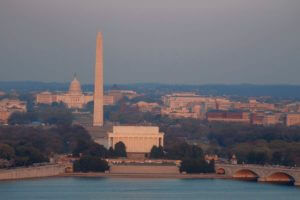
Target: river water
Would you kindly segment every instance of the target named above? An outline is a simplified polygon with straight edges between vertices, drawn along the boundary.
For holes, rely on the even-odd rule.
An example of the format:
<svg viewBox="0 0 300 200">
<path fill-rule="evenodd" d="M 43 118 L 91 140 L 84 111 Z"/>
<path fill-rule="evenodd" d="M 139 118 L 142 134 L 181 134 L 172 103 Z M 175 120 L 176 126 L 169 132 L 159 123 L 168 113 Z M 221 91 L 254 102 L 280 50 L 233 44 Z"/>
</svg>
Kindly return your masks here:
<svg viewBox="0 0 300 200">
<path fill-rule="evenodd" d="M 266 184 L 252 182 L 229 180 L 207 179 L 128 179 L 106 178 L 83 178 L 64 177 L 60 178 L 53 178 L 15 181 L 8 181 L 0 182 L 0 199 L 7 200 L 80 200 L 117 200 L 121 199 L 136 200 L 161 200 L 165 199 L 172 200 L 180 199 L 189 200 L 300 200 L 300 188 L 289 186 Z"/>
</svg>

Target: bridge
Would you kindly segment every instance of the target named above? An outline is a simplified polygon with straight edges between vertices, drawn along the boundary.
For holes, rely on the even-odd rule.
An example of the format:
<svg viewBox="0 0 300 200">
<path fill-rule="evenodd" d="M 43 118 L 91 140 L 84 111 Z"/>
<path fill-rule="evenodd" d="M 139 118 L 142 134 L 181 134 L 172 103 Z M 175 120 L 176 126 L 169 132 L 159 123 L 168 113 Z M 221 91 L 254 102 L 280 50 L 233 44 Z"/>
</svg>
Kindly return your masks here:
<svg viewBox="0 0 300 200">
<path fill-rule="evenodd" d="M 236 165 L 232 164 L 222 164 L 216 163 L 215 165 L 216 173 L 221 174 L 223 174 L 232 178 L 239 179 L 257 180 L 259 182 L 269 182 L 284 183 L 288 183 L 286 182 L 292 183 L 297 186 L 300 186 L 300 168 L 277 166 L 269 166 L 255 165 L 245 164 L 241 165 L 237 164 Z"/>
</svg>

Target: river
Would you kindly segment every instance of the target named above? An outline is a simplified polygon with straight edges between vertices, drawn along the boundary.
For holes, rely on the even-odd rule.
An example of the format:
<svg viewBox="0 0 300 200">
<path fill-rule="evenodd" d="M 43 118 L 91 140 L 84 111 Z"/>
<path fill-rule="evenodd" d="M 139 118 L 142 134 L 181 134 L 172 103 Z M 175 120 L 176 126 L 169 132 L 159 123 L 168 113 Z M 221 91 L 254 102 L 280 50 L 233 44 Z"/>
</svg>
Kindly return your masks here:
<svg viewBox="0 0 300 200">
<path fill-rule="evenodd" d="M 176 199 L 193 200 L 283 200 L 300 200 L 300 188 L 290 186 L 266 184 L 251 182 L 230 180 L 208 179 L 132 179 L 104 178 L 60 177 L 58 178 L 35 179 L 29 180 L 7 181 L 0 182 L 0 199 L 7 200 L 80 200 L 117 200 L 121 199 L 136 200 L 160 200 L 167 199 L 172 200 Z"/>
</svg>

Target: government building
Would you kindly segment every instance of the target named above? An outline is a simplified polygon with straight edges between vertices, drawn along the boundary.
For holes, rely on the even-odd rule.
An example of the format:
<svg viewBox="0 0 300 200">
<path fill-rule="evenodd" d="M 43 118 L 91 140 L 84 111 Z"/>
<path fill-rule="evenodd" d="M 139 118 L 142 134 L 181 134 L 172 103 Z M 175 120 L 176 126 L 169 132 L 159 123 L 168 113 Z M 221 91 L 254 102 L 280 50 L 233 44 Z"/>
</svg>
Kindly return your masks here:
<svg viewBox="0 0 300 200">
<path fill-rule="evenodd" d="M 128 158 L 144 158 L 148 156 L 151 151 L 152 147 L 155 146 L 159 147 L 159 146 L 163 147 L 164 139 L 164 133 L 160 132 L 159 131 L 159 127 L 153 126 L 113 126 L 113 132 L 108 133 L 108 145 L 109 149 L 110 147 L 114 148 L 116 143 L 121 142 L 125 143 Z"/>
<path fill-rule="evenodd" d="M 81 85 L 79 81 L 75 75 L 74 78 L 70 84 L 69 89 L 69 91 L 65 93 L 61 92 L 52 93 L 47 91 L 37 94 L 36 98 L 36 102 L 42 104 L 51 104 L 55 102 L 59 103 L 61 102 L 67 105 L 68 108 L 72 108 L 79 109 L 83 108 L 86 104 L 92 101 L 93 101 L 94 95 L 93 97 L 93 93 L 86 93 L 82 92 Z M 108 95 L 104 95 L 104 105 L 111 105 L 115 104 L 115 101 L 113 96 Z"/>
</svg>

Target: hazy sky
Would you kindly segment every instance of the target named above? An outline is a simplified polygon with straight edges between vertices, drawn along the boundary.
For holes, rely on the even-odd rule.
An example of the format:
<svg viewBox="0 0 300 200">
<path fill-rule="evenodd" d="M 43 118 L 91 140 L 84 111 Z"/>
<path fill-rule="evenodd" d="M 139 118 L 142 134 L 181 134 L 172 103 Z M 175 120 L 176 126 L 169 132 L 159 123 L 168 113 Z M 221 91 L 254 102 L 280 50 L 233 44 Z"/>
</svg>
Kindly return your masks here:
<svg viewBox="0 0 300 200">
<path fill-rule="evenodd" d="M 72 80 L 73 73 L 77 73 L 82 83 L 91 83 L 93 79 L 93 70 L 95 57 L 96 33 L 102 30 L 104 39 L 104 70 L 106 83 L 123 83 L 146 82 L 197 84 L 218 83 L 245 83 L 268 84 L 279 83 L 300 84 L 300 0 L 0 0 L 0 80 L 29 80 L 66 82 Z"/>
</svg>

